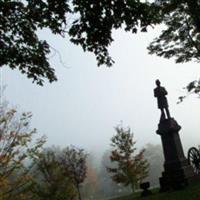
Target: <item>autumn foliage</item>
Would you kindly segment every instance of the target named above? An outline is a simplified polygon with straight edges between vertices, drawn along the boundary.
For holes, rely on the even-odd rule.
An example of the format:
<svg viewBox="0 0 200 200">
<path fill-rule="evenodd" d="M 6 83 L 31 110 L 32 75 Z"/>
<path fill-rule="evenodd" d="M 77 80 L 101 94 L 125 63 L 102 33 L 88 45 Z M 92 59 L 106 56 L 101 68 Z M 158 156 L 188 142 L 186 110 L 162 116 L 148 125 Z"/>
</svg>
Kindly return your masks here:
<svg viewBox="0 0 200 200">
<path fill-rule="evenodd" d="M 148 168 L 149 166 L 147 161 L 144 157 L 144 149 L 140 150 L 139 153 L 136 153 L 135 143 L 136 143 L 133 139 L 133 135 L 129 127 L 126 131 L 124 128 L 120 127 L 116 127 L 115 129 L 117 133 L 116 134 L 116 135 L 111 138 L 111 145 L 113 148 L 110 158 L 111 162 L 112 162 L 116 163 L 116 167 L 107 167 L 108 171 L 111 174 L 113 181 L 124 184 L 126 186 L 130 185 L 132 190 L 133 192 L 137 186 L 141 183 L 143 179 L 147 177 L 148 173 Z"/>
<path fill-rule="evenodd" d="M 19 114 L 16 109 L 11 109 L 5 104 L 0 107 L 0 200 L 46 200 L 75 200 L 78 198 L 81 200 L 81 184 L 85 181 L 87 170 L 86 161 L 87 155 L 82 148 L 80 149 L 73 146 L 67 147 L 58 151 L 53 148 L 43 148 L 46 139 L 44 136 L 35 140 L 36 129 L 31 129 L 30 124 L 32 116 L 30 112 Z"/>
<path fill-rule="evenodd" d="M 33 159 L 37 159 L 42 149 L 45 140 L 44 136 L 34 141 L 34 134 L 36 133 L 36 129 L 29 129 L 30 121 L 32 116 L 31 113 L 26 113 L 18 114 L 15 109 L 10 109 L 6 106 L 1 106 L 0 109 L 0 199 L 9 199 L 16 198 L 23 199 L 28 190 L 32 185 L 30 173 L 32 168 L 32 163 Z"/>
</svg>

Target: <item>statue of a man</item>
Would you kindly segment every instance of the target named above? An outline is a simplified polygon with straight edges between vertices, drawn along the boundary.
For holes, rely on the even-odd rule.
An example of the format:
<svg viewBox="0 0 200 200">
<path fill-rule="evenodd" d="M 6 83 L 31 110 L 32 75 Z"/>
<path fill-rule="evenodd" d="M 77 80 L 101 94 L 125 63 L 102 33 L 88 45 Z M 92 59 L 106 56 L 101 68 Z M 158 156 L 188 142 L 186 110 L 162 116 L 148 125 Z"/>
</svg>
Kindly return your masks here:
<svg viewBox="0 0 200 200">
<path fill-rule="evenodd" d="M 168 104 L 166 96 L 168 94 L 165 88 L 161 86 L 161 84 L 159 80 L 157 79 L 155 82 L 157 86 L 154 90 L 154 95 L 157 99 L 158 105 L 158 107 L 161 111 L 161 119 L 159 120 L 163 120 L 166 119 L 165 113 L 166 111 L 167 118 L 170 119 L 170 115 L 168 107 Z"/>
</svg>

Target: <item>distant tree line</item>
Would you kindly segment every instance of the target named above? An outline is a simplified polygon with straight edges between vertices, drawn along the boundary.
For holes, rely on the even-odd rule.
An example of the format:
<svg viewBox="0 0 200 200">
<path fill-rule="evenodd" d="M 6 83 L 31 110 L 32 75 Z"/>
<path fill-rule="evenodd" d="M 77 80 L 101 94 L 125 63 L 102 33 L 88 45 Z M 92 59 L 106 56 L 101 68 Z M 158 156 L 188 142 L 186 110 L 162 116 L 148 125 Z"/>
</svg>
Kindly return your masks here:
<svg viewBox="0 0 200 200">
<path fill-rule="evenodd" d="M 31 128 L 30 123 L 32 116 L 30 112 L 20 114 L 16 109 L 10 108 L 9 104 L 5 103 L 0 108 L 0 200 L 23 200 L 27 199 L 38 200 L 76 200 L 93 199 L 110 197 L 128 194 L 136 190 L 141 182 L 147 180 L 151 182 L 152 186 L 158 185 L 158 179 L 161 173 L 163 160 L 161 147 L 150 144 L 146 145 L 145 149 L 138 151 L 136 150 L 134 136 L 130 129 L 131 128 L 115 127 L 116 133 L 111 139 L 111 148 L 105 152 L 100 163 L 94 159 L 95 155 L 86 153 L 84 149 L 81 149 L 74 146 L 69 146 L 65 148 L 53 147 L 44 147 L 46 140 L 44 136 L 40 138 L 36 138 L 37 130 Z"/>
</svg>

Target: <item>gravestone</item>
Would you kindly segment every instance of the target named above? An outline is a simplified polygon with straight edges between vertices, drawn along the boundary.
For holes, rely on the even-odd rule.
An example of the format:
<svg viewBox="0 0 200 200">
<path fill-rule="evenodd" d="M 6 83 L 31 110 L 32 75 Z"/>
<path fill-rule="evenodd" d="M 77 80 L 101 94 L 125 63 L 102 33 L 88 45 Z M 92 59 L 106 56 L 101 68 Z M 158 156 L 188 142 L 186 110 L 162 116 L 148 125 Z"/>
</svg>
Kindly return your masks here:
<svg viewBox="0 0 200 200">
<path fill-rule="evenodd" d="M 143 191 L 141 193 L 141 197 L 144 197 L 152 195 L 152 193 L 150 189 L 149 191 L 150 183 L 148 182 L 143 182 L 145 183 L 141 183 L 140 186 L 140 187 Z"/>
<path fill-rule="evenodd" d="M 192 168 L 188 163 L 188 161 L 185 156 L 183 150 L 179 133 L 180 129 L 181 131 L 181 126 L 177 123 L 175 119 L 170 116 L 168 107 L 167 98 L 166 99 L 167 92 L 164 87 L 161 87 L 159 79 L 155 81 L 157 86 L 154 90 L 154 95 L 157 99 L 158 103 L 158 107 L 161 111 L 160 121 L 158 125 L 158 130 L 156 131 L 161 137 L 162 144 L 164 156 L 164 170 L 160 179 L 160 191 L 167 191 L 171 189 L 179 189 L 183 188 L 196 179 L 197 177 Z"/>
</svg>

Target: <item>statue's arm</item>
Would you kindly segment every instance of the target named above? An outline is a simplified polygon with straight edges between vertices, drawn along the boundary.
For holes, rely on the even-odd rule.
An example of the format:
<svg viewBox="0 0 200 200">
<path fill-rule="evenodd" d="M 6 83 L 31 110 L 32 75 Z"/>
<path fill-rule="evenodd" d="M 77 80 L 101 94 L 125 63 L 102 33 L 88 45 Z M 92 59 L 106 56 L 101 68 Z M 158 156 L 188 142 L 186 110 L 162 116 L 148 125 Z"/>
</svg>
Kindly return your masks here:
<svg viewBox="0 0 200 200">
<path fill-rule="evenodd" d="M 164 94 L 167 95 L 168 95 L 168 93 L 166 89 L 164 87 Z"/>
</svg>

